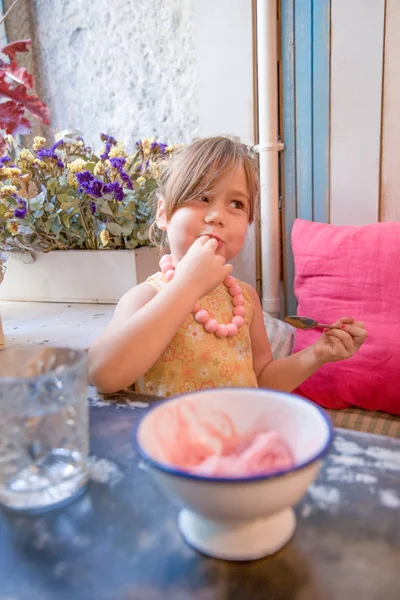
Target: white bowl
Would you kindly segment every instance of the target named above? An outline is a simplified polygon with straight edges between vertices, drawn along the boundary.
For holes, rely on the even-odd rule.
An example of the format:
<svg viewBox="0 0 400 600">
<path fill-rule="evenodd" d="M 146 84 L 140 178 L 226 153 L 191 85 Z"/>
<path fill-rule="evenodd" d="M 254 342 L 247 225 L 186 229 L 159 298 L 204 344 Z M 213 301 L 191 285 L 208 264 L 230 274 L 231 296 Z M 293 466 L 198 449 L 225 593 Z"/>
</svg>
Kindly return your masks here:
<svg viewBox="0 0 400 600">
<path fill-rule="evenodd" d="M 315 405 L 301 397 L 272 390 L 248 388 L 224 388 L 186 394 L 159 404 L 142 418 L 134 433 L 135 445 L 147 468 L 174 502 L 184 509 L 179 513 L 179 528 L 185 540 L 193 547 L 207 555 L 229 560 L 251 560 L 274 553 L 284 546 L 294 534 L 296 521 L 292 506 L 299 502 L 319 472 L 323 458 L 331 445 L 333 434 L 329 418 Z M 179 444 L 179 424 L 171 419 L 170 411 L 173 402 L 177 407 L 185 403 L 195 407 L 197 417 L 207 423 L 212 423 L 219 411 L 230 418 L 239 434 L 251 431 L 256 424 L 265 423 L 266 428 L 279 432 L 288 443 L 295 457 L 295 466 L 289 469 L 268 474 L 245 477 L 210 477 L 194 474 L 177 468 L 166 462 L 158 433 L 162 427 L 165 434 L 175 436 Z"/>
</svg>

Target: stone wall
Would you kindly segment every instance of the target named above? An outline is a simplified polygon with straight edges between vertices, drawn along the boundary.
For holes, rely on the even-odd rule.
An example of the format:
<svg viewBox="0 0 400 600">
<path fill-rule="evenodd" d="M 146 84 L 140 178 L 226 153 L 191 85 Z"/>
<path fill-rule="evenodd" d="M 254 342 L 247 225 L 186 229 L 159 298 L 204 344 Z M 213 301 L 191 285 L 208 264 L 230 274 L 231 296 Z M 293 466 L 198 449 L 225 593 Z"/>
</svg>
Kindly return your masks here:
<svg viewBox="0 0 400 600">
<path fill-rule="evenodd" d="M 60 130 L 72 128 L 80 130 L 88 143 L 99 147 L 98 136 L 100 132 L 106 132 L 124 140 L 129 148 L 137 138 L 152 136 L 166 142 L 189 142 L 198 132 L 197 70 L 196 66 L 192 0 L 98 0 L 94 2 L 78 0 L 21 0 L 5 22 L 9 41 L 31 36 L 34 41 L 32 55 L 26 62 L 36 77 L 36 90 L 50 107 L 51 121 L 50 131 L 43 130 L 48 135 Z M 13 0 L 5 0 L 5 9 L 11 4 Z"/>
<path fill-rule="evenodd" d="M 95 0 L 20 0 L 7 20 L 6 28 L 9 41 L 29 37 L 34 41 L 30 56 L 19 55 L 19 60 L 35 74 L 37 91 L 49 105 L 51 117 L 50 133 L 34 118 L 34 134 L 47 134 L 69 128 L 80 129 L 87 142 L 99 148 L 98 134 L 106 132 L 124 140 L 129 149 L 137 138 L 153 135 L 164 142 L 188 143 L 195 135 L 233 134 L 249 144 L 255 143 L 253 68 L 252 0 Z M 256 261 L 254 227 L 251 227 L 245 247 L 236 261 L 235 275 L 256 286 Z M 14 0 L 3 0 L 6 10 Z"/>
</svg>

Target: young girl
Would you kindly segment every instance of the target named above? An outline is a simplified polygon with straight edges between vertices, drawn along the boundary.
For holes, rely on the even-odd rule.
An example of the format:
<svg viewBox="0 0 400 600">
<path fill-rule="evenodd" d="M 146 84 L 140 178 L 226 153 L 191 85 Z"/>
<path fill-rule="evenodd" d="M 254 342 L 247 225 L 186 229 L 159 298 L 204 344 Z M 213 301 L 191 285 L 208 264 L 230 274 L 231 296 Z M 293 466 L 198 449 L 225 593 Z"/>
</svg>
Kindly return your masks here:
<svg viewBox="0 0 400 600">
<path fill-rule="evenodd" d="M 233 278 L 229 261 L 237 255 L 244 244 L 249 223 L 253 221 L 259 190 L 256 162 L 245 145 L 223 136 L 196 141 L 166 161 L 159 181 L 157 215 L 151 231 L 152 238 L 165 253 L 160 262 L 161 271 L 148 278 L 146 282 L 132 289 L 120 300 L 110 324 L 89 350 L 89 378 L 102 393 L 112 393 L 133 384 L 138 392 L 167 397 L 181 393 L 215 387 L 265 387 L 291 392 L 325 363 L 350 358 L 359 348 L 367 337 L 364 325 L 351 318 L 341 318 L 336 323 L 341 328 L 325 330 L 314 345 L 289 357 L 273 360 L 264 324 L 261 306 L 257 293 L 251 286 Z"/>
</svg>

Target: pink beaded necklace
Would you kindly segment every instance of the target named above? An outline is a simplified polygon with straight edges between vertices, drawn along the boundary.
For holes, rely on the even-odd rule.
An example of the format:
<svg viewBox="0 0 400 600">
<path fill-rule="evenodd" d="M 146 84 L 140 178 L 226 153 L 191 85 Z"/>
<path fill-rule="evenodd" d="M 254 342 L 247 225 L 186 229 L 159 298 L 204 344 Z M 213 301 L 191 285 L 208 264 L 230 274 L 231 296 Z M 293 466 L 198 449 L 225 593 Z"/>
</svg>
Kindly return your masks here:
<svg viewBox="0 0 400 600">
<path fill-rule="evenodd" d="M 210 333 L 215 333 L 216 336 L 221 338 L 226 337 L 232 337 L 236 335 L 244 323 L 245 311 L 245 302 L 241 288 L 234 277 L 228 275 L 223 282 L 228 289 L 231 299 L 233 307 L 233 316 L 229 324 L 220 324 L 215 319 L 211 318 L 207 310 L 200 308 L 200 302 L 196 303 L 192 311 L 197 322 L 204 325 L 205 330 Z M 175 268 L 172 263 L 172 255 L 168 254 L 163 256 L 160 261 L 160 268 L 164 275 L 168 282 L 174 277 Z"/>
</svg>

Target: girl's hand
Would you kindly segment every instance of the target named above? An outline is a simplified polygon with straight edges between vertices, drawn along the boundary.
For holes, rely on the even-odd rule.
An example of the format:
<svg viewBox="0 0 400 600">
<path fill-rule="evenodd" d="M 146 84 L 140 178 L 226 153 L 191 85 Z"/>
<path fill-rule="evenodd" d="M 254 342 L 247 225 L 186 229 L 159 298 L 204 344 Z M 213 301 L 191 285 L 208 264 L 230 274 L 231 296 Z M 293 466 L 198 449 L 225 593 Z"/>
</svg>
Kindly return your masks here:
<svg viewBox="0 0 400 600">
<path fill-rule="evenodd" d="M 226 264 L 224 256 L 215 254 L 219 243 L 216 239 L 206 236 L 202 236 L 194 242 L 180 262 L 176 265 L 174 279 L 175 282 L 179 282 L 186 287 L 191 285 L 196 292 L 198 300 L 217 287 L 231 272 L 233 268 L 231 264 Z"/>
<path fill-rule="evenodd" d="M 317 359 L 321 364 L 338 361 L 349 358 L 355 354 L 367 338 L 367 332 L 365 328 L 364 323 L 356 321 L 352 318 L 343 317 L 333 324 L 341 329 L 329 329 L 325 330 L 317 342 L 313 345 Z"/>
</svg>

